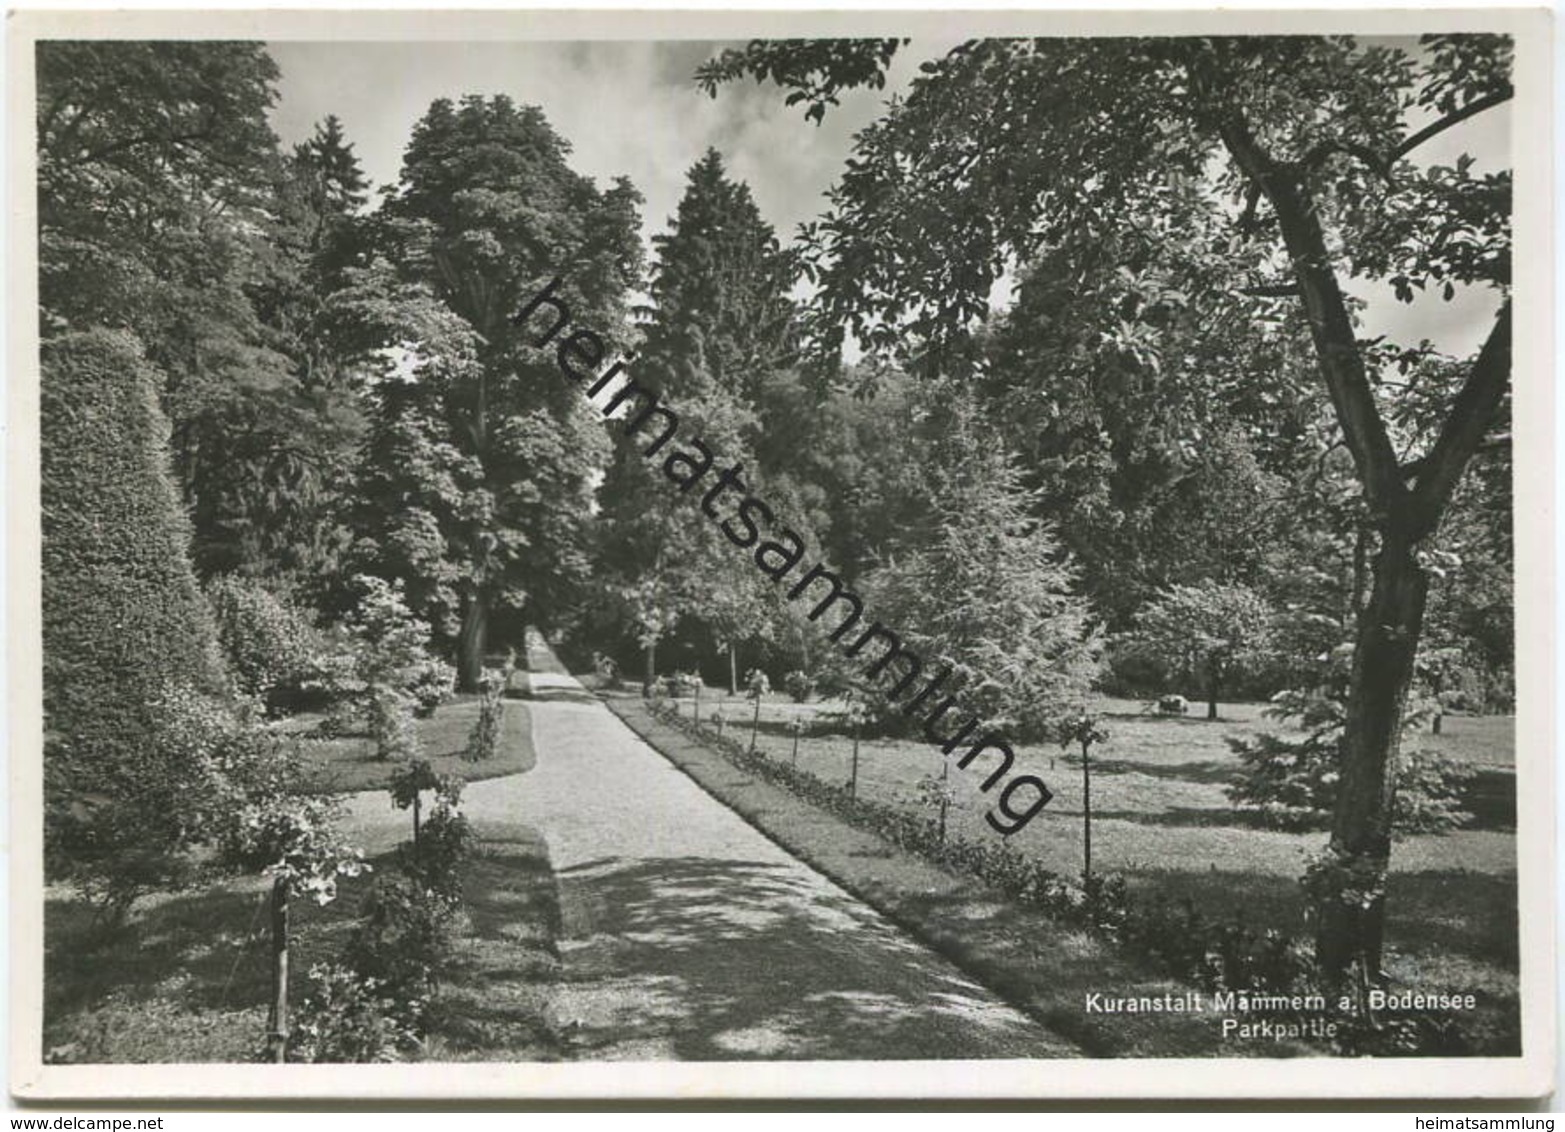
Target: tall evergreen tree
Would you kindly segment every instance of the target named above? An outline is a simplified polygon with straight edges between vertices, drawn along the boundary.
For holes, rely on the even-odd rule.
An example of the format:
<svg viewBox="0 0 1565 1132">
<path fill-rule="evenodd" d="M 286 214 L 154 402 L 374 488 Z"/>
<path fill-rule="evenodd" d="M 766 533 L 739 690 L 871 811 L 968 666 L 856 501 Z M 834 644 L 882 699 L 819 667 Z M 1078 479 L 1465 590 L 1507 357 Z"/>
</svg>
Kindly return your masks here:
<svg viewBox="0 0 1565 1132">
<path fill-rule="evenodd" d="M 637 379 L 658 390 L 679 410 L 683 435 L 698 435 L 723 458 L 742 462 L 757 438 L 756 397 L 765 378 L 787 362 L 792 328 L 793 261 L 759 213 L 747 186 L 727 178 L 720 155 L 710 150 L 688 173 L 685 192 L 668 231 L 653 238 L 656 255 L 636 367 Z M 600 493 L 606 522 L 604 549 L 651 674 L 656 643 L 685 616 L 701 619 L 718 644 L 732 654 L 741 640 L 762 631 L 767 622 L 765 581 L 697 509 L 684 503 L 656 466 L 647 464 L 633 438 L 619 446 Z M 760 470 L 751 459 L 744 482 L 756 486 Z"/>
<path fill-rule="evenodd" d="M 328 117 L 309 140 L 278 161 L 274 175 L 273 214 L 265 242 L 258 245 L 248 290 L 263 343 L 287 360 L 287 376 L 260 396 L 234 397 L 213 413 L 213 426 L 226 437 L 225 445 L 204 447 L 191 454 L 196 562 L 203 571 L 290 575 L 315 586 L 340 573 L 347 537 L 340 512 L 350 496 L 353 458 L 364 431 L 362 399 L 365 370 L 373 364 L 373 342 L 341 315 L 336 297 L 347 287 L 350 271 L 367 252 L 366 221 L 358 215 L 367 182 L 336 117 Z"/>
<path fill-rule="evenodd" d="M 983 427 L 972 395 L 954 387 L 938 397 L 949 414 L 926 452 L 928 521 L 923 529 L 910 533 L 892 561 L 868 579 L 876 616 L 895 626 L 926 665 L 951 669 L 950 689 L 958 691 L 963 705 L 986 720 L 1025 735 L 1041 735 L 1084 699 L 1096 672 L 1101 643 L 1090 604 L 1076 593 L 1076 569 L 1053 529 L 1035 519 L 1036 502 L 1008 452 Z"/>
</svg>

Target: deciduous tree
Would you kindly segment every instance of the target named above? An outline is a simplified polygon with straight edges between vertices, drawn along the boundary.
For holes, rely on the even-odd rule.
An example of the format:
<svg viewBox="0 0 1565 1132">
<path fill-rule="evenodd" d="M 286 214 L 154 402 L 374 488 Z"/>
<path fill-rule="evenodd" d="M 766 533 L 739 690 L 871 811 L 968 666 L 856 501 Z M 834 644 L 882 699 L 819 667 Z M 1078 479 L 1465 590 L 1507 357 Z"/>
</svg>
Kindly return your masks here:
<svg viewBox="0 0 1565 1132">
<path fill-rule="evenodd" d="M 959 369 L 972 357 L 971 326 L 987 315 L 990 290 L 1011 262 L 1025 262 L 1052 245 L 1090 243 L 1150 212 L 1181 181 L 1208 179 L 1233 202 L 1235 236 L 1262 243 L 1270 254 L 1235 266 L 1235 303 L 1276 295 L 1299 305 L 1309 329 L 1318 381 L 1329 399 L 1364 500 L 1371 581 L 1357 625 L 1342 753 L 1342 775 L 1328 857 L 1316 871 L 1318 959 L 1330 979 L 1357 962 L 1379 979 L 1391 818 L 1403 709 L 1423 621 L 1429 582 L 1423 559 L 1468 463 L 1493 425 L 1510 373 L 1509 174 L 1478 174 L 1470 161 L 1426 169 L 1410 160 L 1426 141 L 1510 98 L 1510 43 L 1503 36 L 1429 36 L 1416 47 L 1315 37 L 970 41 L 925 64 L 907 96 L 861 134 L 826 218 L 807 232 L 820 272 L 819 314 L 823 344 L 832 351 L 851 331 L 873 348 L 893 350 L 911 334 L 931 370 Z M 1439 425 L 1419 452 L 1399 452 L 1388 419 L 1389 389 L 1361 337 L 1343 281 L 1351 275 L 1377 281 L 1403 300 L 1431 286 L 1447 297 L 1470 285 L 1495 289 L 1499 311 L 1486 342 L 1439 398 Z M 889 46 L 885 41 L 758 42 L 722 54 L 697 76 L 710 89 L 744 74 L 777 80 L 817 119 L 841 89 L 880 81 Z"/>
<path fill-rule="evenodd" d="M 530 601 L 533 619 L 549 616 L 550 589 L 584 576 L 584 525 L 599 435 L 578 390 L 562 379 L 552 353 L 532 349 L 529 338 L 540 332 L 514 323 L 524 303 L 558 277 L 574 323 L 613 338 L 625 327 L 625 294 L 639 281 L 638 194 L 624 178 L 604 191 L 568 167 L 569 145 L 555 133 L 537 107 L 518 106 L 507 97 L 468 96 L 458 104 L 438 99 L 415 126 L 398 183 L 381 210 L 392 260 L 407 281 L 422 284 L 463 323 L 469 336 L 460 365 L 449 368 L 439 389 L 414 394 L 425 439 L 406 442 L 446 453 L 461 469 L 450 481 L 462 497 L 425 509 L 429 561 L 444 563 L 458 609 L 457 652 L 460 686 L 469 691 L 478 689 L 492 611 L 499 605 L 517 608 Z M 389 465 L 382 470 L 395 481 L 402 471 Z M 428 476 L 420 491 L 428 499 Z"/>
</svg>

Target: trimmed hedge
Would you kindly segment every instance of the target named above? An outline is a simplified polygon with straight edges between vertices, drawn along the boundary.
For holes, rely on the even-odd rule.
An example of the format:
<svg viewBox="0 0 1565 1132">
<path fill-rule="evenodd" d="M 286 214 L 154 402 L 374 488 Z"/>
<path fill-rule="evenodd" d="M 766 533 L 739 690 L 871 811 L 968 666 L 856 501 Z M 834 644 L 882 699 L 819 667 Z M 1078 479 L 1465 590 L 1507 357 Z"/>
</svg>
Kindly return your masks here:
<svg viewBox="0 0 1565 1132">
<path fill-rule="evenodd" d="M 145 885 L 163 879 L 165 853 L 182 845 L 192 771 L 156 740 L 153 705 L 172 687 L 219 693 L 226 683 L 212 622 L 188 560 L 190 528 L 169 476 L 166 423 L 154 397 L 159 377 L 130 334 L 97 329 L 54 338 L 42 349 L 41 410 L 41 484 L 45 742 L 46 850 L 51 874 L 96 876 L 135 865 Z"/>
</svg>

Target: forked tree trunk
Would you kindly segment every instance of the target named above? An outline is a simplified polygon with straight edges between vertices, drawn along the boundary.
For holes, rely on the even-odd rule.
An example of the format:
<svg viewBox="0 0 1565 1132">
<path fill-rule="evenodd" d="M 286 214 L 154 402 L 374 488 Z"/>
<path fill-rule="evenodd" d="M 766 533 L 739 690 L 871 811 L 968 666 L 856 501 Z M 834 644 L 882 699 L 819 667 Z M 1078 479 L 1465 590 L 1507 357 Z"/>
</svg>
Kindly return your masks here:
<svg viewBox="0 0 1565 1132">
<path fill-rule="evenodd" d="M 1510 380 L 1511 306 L 1506 300 L 1490 333 L 1449 407 L 1436 439 L 1416 462 L 1402 463 L 1376 401 L 1347 302 L 1337 280 L 1319 212 L 1298 166 L 1275 161 L 1253 134 L 1241 108 L 1231 103 L 1218 127 L 1225 146 L 1258 194 L 1270 201 L 1287 250 L 1322 377 L 1355 464 L 1364 499 L 1380 535 L 1367 598 L 1357 625 L 1352 673 L 1340 753 L 1340 778 L 1328 853 L 1305 877 L 1314 899 L 1317 962 L 1327 983 L 1339 983 L 1356 959 L 1362 959 L 1364 978 L 1379 978 L 1384 929 L 1384 893 L 1403 710 L 1421 630 L 1428 582 L 1414 555 L 1418 540 L 1433 536 L 1467 464 L 1485 436 Z M 1224 76 L 1199 67 L 1191 74 L 1205 94 L 1224 93 Z"/>
<path fill-rule="evenodd" d="M 476 587 L 466 598 L 457 645 L 458 691 L 470 693 L 480 691 L 487 638 L 489 596 L 482 587 Z"/>
<path fill-rule="evenodd" d="M 1401 531 L 1387 534 L 1374 561 L 1371 590 L 1359 628 L 1341 750 L 1341 775 L 1327 863 L 1315 886 L 1317 905 L 1317 957 L 1328 977 L 1338 978 L 1358 959 L 1370 980 L 1380 980 L 1384 932 L 1384 888 L 1388 865 L 1403 713 L 1424 613 L 1428 581 Z"/>
</svg>

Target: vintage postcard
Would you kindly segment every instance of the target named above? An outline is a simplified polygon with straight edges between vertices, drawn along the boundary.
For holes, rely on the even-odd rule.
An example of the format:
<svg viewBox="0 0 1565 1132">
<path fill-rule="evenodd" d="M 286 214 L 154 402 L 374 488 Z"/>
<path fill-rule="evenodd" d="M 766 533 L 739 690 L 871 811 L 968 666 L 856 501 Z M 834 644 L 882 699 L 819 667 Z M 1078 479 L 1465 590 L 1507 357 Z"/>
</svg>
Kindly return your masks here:
<svg viewBox="0 0 1565 1132">
<path fill-rule="evenodd" d="M 1548 12 L 1415 10 L 1360 12 L 16 12 L 10 22 L 11 1093 L 20 1098 L 1531 1097 L 1551 1091 L 1555 1061 L 1553 333 Z"/>
</svg>

